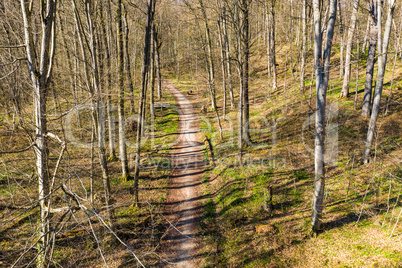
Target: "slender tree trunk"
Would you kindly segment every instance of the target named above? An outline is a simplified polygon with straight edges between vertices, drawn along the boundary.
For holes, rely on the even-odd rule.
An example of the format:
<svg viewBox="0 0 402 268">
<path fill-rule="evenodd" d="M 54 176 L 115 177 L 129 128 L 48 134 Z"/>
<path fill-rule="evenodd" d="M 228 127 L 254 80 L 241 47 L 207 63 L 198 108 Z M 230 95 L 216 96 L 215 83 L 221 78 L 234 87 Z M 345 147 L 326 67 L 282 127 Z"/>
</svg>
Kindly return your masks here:
<svg viewBox="0 0 402 268">
<path fill-rule="evenodd" d="M 249 35 L 250 37 L 249 28 L 249 4 L 250 0 L 242 0 L 241 13 L 242 11 L 242 20 L 241 27 L 242 25 L 241 44 L 241 54 L 243 67 L 242 70 L 243 71 L 242 75 L 243 79 L 242 78 L 243 87 L 242 85 L 243 93 L 243 133 L 242 138 L 247 145 L 251 143 L 249 132 L 249 65 L 250 43 Z"/>
<path fill-rule="evenodd" d="M 38 236 L 39 240 L 38 247 L 37 267 L 47 267 L 49 260 L 50 223 L 49 214 L 50 209 L 49 188 L 49 179 L 47 129 L 47 119 L 46 112 L 47 94 L 52 72 L 52 62 L 54 53 L 55 25 L 56 3 L 52 0 L 47 0 L 46 5 L 42 5 L 40 10 L 41 18 L 42 34 L 40 42 L 40 50 L 39 54 L 35 53 L 34 41 L 31 30 L 31 14 L 32 10 L 28 7 L 24 0 L 20 1 L 23 22 L 25 45 L 29 71 L 30 76 L 33 89 L 34 103 L 35 129 L 35 145 L 36 165 L 38 177 L 38 190 L 39 194 L 38 198 L 40 207 L 40 215 Z M 37 54 L 40 58 L 36 58 Z"/>
<path fill-rule="evenodd" d="M 339 22 L 340 38 L 340 79 L 344 74 L 344 27 L 342 19 L 342 9 L 341 1 L 338 1 Z"/>
<path fill-rule="evenodd" d="M 386 104 L 385 114 L 387 114 L 388 113 L 390 101 L 392 97 L 392 92 L 394 81 L 395 70 L 396 66 L 397 59 L 398 57 L 396 53 L 394 59 L 392 74 L 391 81 L 391 83 L 389 93 Z"/>
<path fill-rule="evenodd" d="M 272 91 L 276 90 L 277 86 L 277 80 L 276 59 L 276 54 L 275 33 L 275 4 L 276 0 L 271 0 L 270 11 L 269 9 L 270 17 L 269 15 L 270 21 L 270 36 L 269 34 L 270 40 L 270 51 L 272 71 Z"/>
<path fill-rule="evenodd" d="M 378 8 L 376 3 L 373 2 L 369 7 L 371 18 L 370 30 L 369 41 L 369 46 L 367 60 L 366 74 L 365 83 L 364 95 L 363 99 L 362 114 L 363 117 L 368 117 L 370 114 L 371 101 L 372 91 L 372 84 L 374 68 L 374 59 L 376 51 L 377 42 L 378 38 L 377 13 Z M 373 0 L 371 1 L 377 1 Z"/>
<path fill-rule="evenodd" d="M 378 28 L 378 74 L 373 103 L 373 107 L 369 125 L 363 158 L 363 162 L 367 164 L 369 160 L 371 146 L 373 141 L 376 124 L 380 110 L 380 105 L 382 92 L 383 88 L 385 71 L 386 71 L 387 55 L 392 24 L 392 20 L 395 8 L 396 2 L 395 0 L 391 0 L 385 27 L 384 35 L 384 39 L 382 39 L 382 28 L 381 24 L 382 16 L 382 4 L 381 0 L 377 0 L 378 10 L 377 22 Z"/>
<path fill-rule="evenodd" d="M 270 79 L 272 75 L 271 65 L 272 67 L 271 58 L 271 30 L 270 7 L 270 3 L 267 2 L 271 0 L 265 0 L 264 5 L 264 7 L 266 11 L 266 25 L 267 45 L 267 68 L 268 78 Z M 269 86 L 269 81 L 268 83 L 268 88 Z"/>
<path fill-rule="evenodd" d="M 146 98 L 147 84 L 147 76 L 149 68 L 150 59 L 151 33 L 153 22 L 155 6 L 155 0 L 149 0 L 147 14 L 147 20 L 146 25 L 145 36 L 144 41 L 145 41 L 143 58 L 142 73 L 142 84 L 139 103 L 139 114 L 137 131 L 137 135 L 136 144 L 137 144 L 135 158 L 134 188 L 134 200 L 137 204 L 139 199 L 138 191 L 139 177 L 140 165 L 141 143 L 143 122 L 144 118 L 144 111 Z"/>
<path fill-rule="evenodd" d="M 124 26 L 125 30 L 124 41 L 124 47 L 125 61 L 126 73 L 129 86 L 130 94 L 130 105 L 131 103 L 130 109 L 132 114 L 134 114 L 134 89 L 132 77 L 131 72 L 131 65 L 129 49 L 129 28 L 127 18 L 127 12 L 124 12 L 123 21 Z"/>
<path fill-rule="evenodd" d="M 151 31 L 150 56 L 150 63 L 149 74 L 150 78 L 149 81 L 150 87 L 149 85 L 150 91 L 150 114 L 152 122 L 152 126 L 155 115 L 154 102 L 154 98 L 155 78 L 155 42 L 154 38 L 155 34 L 155 27 L 153 24 Z"/>
<path fill-rule="evenodd" d="M 349 88 L 351 72 L 351 55 L 352 43 L 356 26 L 357 16 L 358 16 L 359 0 L 354 0 L 353 3 L 353 10 L 351 18 L 350 27 L 349 26 L 347 45 L 346 49 L 345 70 L 344 76 L 343 85 L 341 93 L 341 98 L 345 98 L 348 97 L 349 93 Z"/>
<path fill-rule="evenodd" d="M 208 80 L 208 84 L 210 91 L 211 97 L 212 109 L 214 110 L 217 117 L 219 130 L 220 134 L 221 140 L 223 140 L 223 137 L 222 128 L 219 115 L 218 110 L 216 103 L 216 99 L 215 78 L 215 69 L 213 60 L 212 49 L 212 43 L 209 25 L 208 20 L 206 13 L 206 11 L 202 0 L 198 0 L 198 1 L 200 5 L 203 19 L 205 28 L 206 40 L 206 50 L 207 48 L 206 54 L 207 62 Z"/>
<path fill-rule="evenodd" d="M 106 77 L 106 81 L 107 109 L 108 128 L 109 144 L 109 154 L 108 161 L 114 161 L 118 158 L 116 157 L 115 144 L 115 118 L 112 113 L 113 113 L 113 107 L 111 95 L 112 84 L 111 69 L 112 69 L 110 47 L 110 36 L 107 32 L 106 21 L 103 15 L 103 4 L 100 8 L 100 14 L 102 35 L 108 38 L 103 43 L 103 47 L 105 51 L 106 63 L 107 73 Z"/>
<path fill-rule="evenodd" d="M 219 39 L 220 48 L 221 56 L 222 77 L 223 91 L 224 100 L 223 101 L 223 115 L 225 118 L 226 110 L 226 104 L 227 82 L 226 84 L 227 79 L 226 66 L 226 61 L 225 50 L 223 33 L 222 28 L 222 23 L 223 15 L 219 14 L 219 18 L 217 22 Z M 220 10 L 219 1 L 217 1 L 217 5 Z"/>
<path fill-rule="evenodd" d="M 365 53 L 367 48 L 368 38 L 369 33 L 370 29 L 370 27 L 372 20 L 371 16 L 368 16 L 366 30 L 364 36 L 364 38 L 362 46 L 362 53 Z"/>
<path fill-rule="evenodd" d="M 158 37 L 158 33 L 155 29 L 154 34 L 154 38 L 155 54 L 155 58 L 157 77 L 157 85 L 158 99 L 161 100 L 163 96 L 162 87 L 162 83 L 161 66 L 161 62 L 160 51 L 161 45 L 159 42 Z"/>
<path fill-rule="evenodd" d="M 96 43 L 94 29 L 93 20 L 92 18 L 94 15 L 95 10 L 90 1 L 86 2 L 88 29 L 89 27 L 90 46 L 92 58 L 92 84 L 94 88 L 94 98 L 96 103 L 95 108 L 96 119 L 95 122 L 98 146 L 98 154 L 101 168 L 102 172 L 102 181 L 104 185 L 105 195 L 105 202 L 107 209 L 107 215 L 109 223 L 112 228 L 112 223 L 113 217 L 111 207 L 111 203 L 110 184 L 109 175 L 106 157 L 105 138 L 105 109 L 104 105 L 102 88 L 100 82 L 100 75 L 103 74 L 103 69 L 100 67 L 98 57 L 101 54 L 98 49 L 99 43 Z M 103 15 L 102 11 L 99 15 Z M 100 16 L 100 17 L 102 21 L 102 16 Z M 99 7 L 102 9 L 102 6 Z"/>
<path fill-rule="evenodd" d="M 223 31 L 224 42 L 226 61 L 225 59 L 226 65 L 226 70 L 229 87 L 229 98 L 230 96 L 231 109 L 235 108 L 234 107 L 234 101 L 233 86 L 231 64 L 230 54 L 230 50 L 227 26 L 226 9 L 226 2 L 223 7 L 222 15 Z"/>
<path fill-rule="evenodd" d="M 357 39 L 357 52 L 356 69 L 356 80 L 355 95 L 354 106 L 354 110 L 356 110 L 357 102 L 358 93 L 359 83 L 359 71 L 360 53 L 359 40 Z"/>
<path fill-rule="evenodd" d="M 122 177 L 123 181 L 127 181 L 129 178 L 129 173 L 127 156 L 126 145 L 125 131 L 125 127 L 124 94 L 125 96 L 124 89 L 124 40 L 123 36 L 122 7 L 122 0 L 117 0 L 117 16 L 116 14 L 117 21 L 117 39 L 118 61 L 118 99 L 119 97 L 118 106 L 119 128 L 119 147 L 120 159 L 122 167 Z"/>
<path fill-rule="evenodd" d="M 325 139 L 325 121 L 326 95 L 329 81 L 330 59 L 335 23 L 337 8 L 337 0 L 330 0 L 329 7 L 329 19 L 327 27 L 327 33 L 326 42 L 324 50 L 324 54 L 322 57 L 322 41 L 323 43 L 321 28 L 320 0 L 313 0 L 315 39 L 314 52 L 316 76 L 317 100 L 316 128 L 315 135 L 315 186 L 313 198 L 313 205 L 312 228 L 314 232 L 319 232 L 322 228 L 322 214 L 324 203 L 325 177 L 325 161 L 324 157 L 325 151 L 324 145 Z"/>
<path fill-rule="evenodd" d="M 304 92 L 305 86 L 305 82 L 304 78 L 305 74 L 306 56 L 307 48 L 307 0 L 303 0 L 302 17 L 302 47 L 301 56 L 300 75 L 300 90 Z"/>
</svg>

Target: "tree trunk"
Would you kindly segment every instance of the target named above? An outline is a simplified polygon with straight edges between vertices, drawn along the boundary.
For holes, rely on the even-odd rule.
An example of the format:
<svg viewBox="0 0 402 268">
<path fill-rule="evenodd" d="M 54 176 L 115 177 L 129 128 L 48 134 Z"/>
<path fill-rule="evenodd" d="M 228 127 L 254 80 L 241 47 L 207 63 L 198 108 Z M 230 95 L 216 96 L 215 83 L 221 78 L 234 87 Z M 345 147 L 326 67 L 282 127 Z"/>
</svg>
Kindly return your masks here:
<svg viewBox="0 0 402 268">
<path fill-rule="evenodd" d="M 218 30 L 219 42 L 220 46 L 221 58 L 222 76 L 223 92 L 224 99 L 223 104 L 223 115 L 225 118 L 226 110 L 226 103 L 227 83 L 226 60 L 224 40 L 222 28 L 222 24 L 223 16 L 222 14 L 219 14 L 219 18 L 217 22 Z M 219 1 L 217 1 L 217 5 L 219 10 L 221 8 L 219 5 Z"/>
<path fill-rule="evenodd" d="M 223 16 L 222 20 L 223 26 L 222 24 L 223 28 L 224 44 L 226 57 L 225 63 L 226 61 L 226 69 L 227 77 L 229 85 L 229 94 L 231 106 L 231 109 L 235 108 L 234 107 L 234 100 L 233 87 L 232 74 L 231 67 L 230 50 L 228 34 L 227 28 L 226 7 L 226 2 L 223 8 Z"/>
<path fill-rule="evenodd" d="M 86 4 L 88 25 L 89 27 L 90 46 L 92 58 L 92 82 L 94 89 L 94 93 L 93 97 L 96 103 L 95 107 L 95 111 L 96 117 L 95 124 L 97 136 L 98 148 L 98 154 L 101 168 L 102 172 L 102 181 L 104 185 L 105 195 L 105 204 L 107 208 L 107 217 L 111 228 L 113 225 L 113 217 L 111 207 L 111 203 L 110 184 L 109 175 L 106 157 L 105 138 L 105 108 L 103 98 L 103 94 L 100 82 L 99 81 L 100 74 L 103 74 L 103 69 L 99 74 L 99 65 L 98 56 L 100 54 L 97 48 L 100 45 L 96 43 L 95 38 L 93 22 L 92 16 L 94 16 L 94 9 L 89 0 Z M 103 15 L 102 11 L 100 14 Z M 99 7 L 102 9 L 102 6 Z"/>
<path fill-rule="evenodd" d="M 270 59 L 272 70 L 272 93 L 277 87 L 277 80 L 276 59 L 276 54 L 275 33 L 275 4 L 276 0 L 271 0 L 270 11 L 269 10 L 270 16 L 269 15 L 270 21 L 270 35 L 269 33 L 270 42 L 269 40 L 270 46 L 270 53 L 271 61 Z"/>
<path fill-rule="evenodd" d="M 356 80 L 355 95 L 354 106 L 354 110 L 356 110 L 357 102 L 358 93 L 359 83 L 359 71 L 360 53 L 359 40 L 357 39 L 357 52 L 356 69 Z"/>
<path fill-rule="evenodd" d="M 155 34 L 155 26 L 153 25 L 151 30 L 150 57 L 150 64 L 149 73 L 150 77 L 149 81 L 150 87 L 150 114 L 152 122 L 152 126 L 155 115 L 154 102 L 154 98 L 155 78 L 155 42 L 154 38 Z"/>
<path fill-rule="evenodd" d="M 376 124 L 380 110 L 380 104 L 384 81 L 384 77 L 386 69 L 387 58 L 388 48 L 390 36 L 392 25 L 392 20 L 395 8 L 396 2 L 395 0 L 391 0 L 384 32 L 384 39 L 382 39 L 382 28 L 381 24 L 382 16 L 382 5 L 381 0 L 377 0 L 378 10 L 378 15 L 377 19 L 378 29 L 378 73 L 373 104 L 373 107 L 369 125 L 363 158 L 363 162 L 367 164 L 369 160 L 370 153 L 370 149 L 373 141 Z"/>
<path fill-rule="evenodd" d="M 249 0 L 242 0 L 242 5 L 241 9 L 242 15 L 242 21 L 241 25 L 242 27 L 241 32 L 242 30 L 241 37 L 241 50 L 242 63 L 243 67 L 242 70 L 242 74 L 243 80 L 242 78 L 243 100 L 243 133 L 242 137 L 244 141 L 244 143 L 249 144 L 251 143 L 249 132 L 249 56 L 250 52 L 249 27 Z"/>
<path fill-rule="evenodd" d="M 116 157 L 115 144 L 115 118 L 112 113 L 113 112 L 113 108 L 111 95 L 112 81 L 111 72 L 112 66 L 111 62 L 110 43 L 110 35 L 107 34 L 107 29 L 105 20 L 103 16 L 103 6 L 100 7 L 101 15 L 100 13 L 101 21 L 101 25 L 102 35 L 109 37 L 103 42 L 106 58 L 107 77 L 106 75 L 107 84 L 106 82 L 107 87 L 106 91 L 107 99 L 107 116 L 108 122 L 109 150 L 109 154 L 108 161 L 114 161 L 118 158 Z"/>
<path fill-rule="evenodd" d="M 363 117 L 367 117 L 370 115 L 370 111 L 372 91 L 372 84 L 374 68 L 374 58 L 375 56 L 378 37 L 377 16 L 377 9 L 378 11 L 377 3 L 372 3 L 369 7 L 371 19 L 370 29 L 369 42 L 369 46 L 367 60 L 366 74 L 364 95 L 363 99 L 362 114 Z"/>
<path fill-rule="evenodd" d="M 163 96 L 162 89 L 162 81 L 161 68 L 161 64 L 160 51 L 161 45 L 158 40 L 158 34 L 156 30 L 154 32 L 154 38 L 155 54 L 155 58 L 157 77 L 157 85 L 158 99 L 161 100 Z"/>
<path fill-rule="evenodd" d="M 389 93 L 386 104 L 385 113 L 386 114 L 388 113 L 390 101 L 392 97 L 392 92 L 394 81 L 395 70 L 396 66 L 397 58 L 398 57 L 396 53 L 394 59 L 392 74 L 391 81 L 391 83 Z"/>
<path fill-rule="evenodd" d="M 327 90 L 329 79 L 330 63 L 330 59 L 337 7 L 337 0 L 330 0 L 329 7 L 329 19 L 327 27 L 327 33 L 326 42 L 324 50 L 324 54 L 322 57 L 322 41 L 323 43 L 321 28 L 320 0 L 313 0 L 315 37 L 314 50 L 314 54 L 316 74 L 317 102 L 316 127 L 315 136 L 315 177 L 313 201 L 313 205 L 312 228 L 313 232 L 319 232 L 322 228 L 322 213 L 324 204 L 325 174 L 325 163 L 324 156 L 325 152 L 324 148 L 325 136 L 325 119 L 326 97 Z"/>
<path fill-rule="evenodd" d="M 212 109 L 214 110 L 217 117 L 219 130 L 220 134 L 221 140 L 223 140 L 223 136 L 221 124 L 217 106 L 216 104 L 216 100 L 215 77 L 215 72 L 212 51 L 212 44 L 211 35 L 205 8 L 202 0 L 198 0 L 198 1 L 200 5 L 203 18 L 204 22 L 206 38 L 206 50 L 207 48 L 206 55 L 207 64 L 208 78 L 208 84 L 211 96 Z"/>
<path fill-rule="evenodd" d="M 338 1 L 339 22 L 340 38 L 340 79 L 344 74 L 344 27 L 342 19 L 342 11 L 341 6 L 342 8 L 341 1 Z"/>
<path fill-rule="evenodd" d="M 305 74 L 305 70 L 307 46 L 307 0 L 303 0 L 302 17 L 302 47 L 301 56 L 300 75 L 300 90 L 304 92 L 305 86 L 305 82 L 304 78 Z"/>
<path fill-rule="evenodd" d="M 125 129 L 125 123 L 124 100 L 124 47 L 123 29 L 122 16 L 122 0 L 118 0 L 117 3 L 117 39 L 118 61 L 118 99 L 119 97 L 118 106 L 119 130 L 119 145 L 120 159 L 122 167 L 122 177 L 123 181 L 129 180 L 129 171 L 128 166 L 126 146 Z"/>
<path fill-rule="evenodd" d="M 124 49 L 125 59 L 126 73 L 129 86 L 130 94 L 130 104 L 131 104 L 130 108 L 132 115 L 134 112 L 134 89 L 132 77 L 131 72 L 130 53 L 129 52 L 129 28 L 127 18 L 127 12 L 124 12 L 123 21 L 124 26 L 125 30 L 124 39 Z"/>
<path fill-rule="evenodd" d="M 38 176 L 38 190 L 39 194 L 38 198 L 40 207 L 40 215 L 38 236 L 39 240 L 38 247 L 37 267 L 47 267 L 49 260 L 50 221 L 49 216 L 50 207 L 49 190 L 49 179 L 47 129 L 47 123 L 46 108 L 48 88 L 52 71 L 52 54 L 54 53 L 55 25 L 56 3 L 52 0 L 47 0 L 46 5 L 42 5 L 40 11 L 43 16 L 41 21 L 42 31 L 39 54 L 35 52 L 34 42 L 30 23 L 32 10 L 28 8 L 24 0 L 20 1 L 23 20 L 25 45 L 27 57 L 29 72 L 33 89 L 34 103 L 35 129 L 35 145 L 36 165 Z M 39 55 L 39 59 L 35 57 Z"/>
<path fill-rule="evenodd" d="M 146 25 L 145 36 L 144 41 L 145 41 L 143 58 L 142 73 L 142 84 L 139 103 L 139 113 L 137 130 L 137 134 L 136 145 L 137 143 L 135 158 L 134 188 L 134 200 L 137 204 L 139 199 L 138 192 L 139 177 L 140 165 L 141 143 L 142 133 L 142 129 L 144 117 L 144 111 L 146 98 L 147 84 L 147 76 L 149 68 L 150 55 L 151 37 L 151 31 L 153 22 L 155 5 L 155 0 L 149 0 L 147 14 L 147 20 Z"/>
<path fill-rule="evenodd" d="M 341 93 L 341 98 L 345 98 L 348 97 L 349 93 L 349 88 L 351 72 L 351 55 L 352 43 L 356 26 L 357 16 L 358 16 L 359 0 L 354 0 L 353 6 L 353 10 L 351 18 L 350 27 L 349 26 L 347 45 L 346 50 L 345 67 L 345 71 L 344 76 L 343 85 Z"/>
</svg>

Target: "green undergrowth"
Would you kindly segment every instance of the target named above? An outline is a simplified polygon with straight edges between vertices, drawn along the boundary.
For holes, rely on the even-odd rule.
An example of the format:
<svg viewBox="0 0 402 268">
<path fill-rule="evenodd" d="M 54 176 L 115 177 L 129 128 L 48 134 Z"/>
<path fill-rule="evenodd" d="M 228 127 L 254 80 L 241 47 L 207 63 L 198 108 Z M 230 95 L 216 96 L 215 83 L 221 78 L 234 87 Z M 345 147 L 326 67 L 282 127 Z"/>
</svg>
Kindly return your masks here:
<svg viewBox="0 0 402 268">
<path fill-rule="evenodd" d="M 401 267 L 402 252 L 400 248 L 402 225 L 399 218 L 402 211 L 400 193 L 402 187 L 400 179 L 402 172 L 398 161 L 402 149 L 401 109 L 398 103 L 402 100 L 400 71 L 402 66 L 398 61 L 393 86 L 393 93 L 388 114 L 383 114 L 390 87 L 391 73 L 389 68 L 385 78 L 381 114 L 378 120 L 378 131 L 373 148 L 372 160 L 369 165 L 362 165 L 361 161 L 369 120 L 361 116 L 361 104 L 364 92 L 364 56 L 360 62 L 356 110 L 354 106 L 356 84 L 355 77 L 356 67 L 352 65 L 352 75 L 350 87 L 350 97 L 346 99 L 339 98 L 343 80 L 339 78 L 339 70 L 332 69 L 327 97 L 327 105 L 331 107 L 329 121 L 337 132 L 327 145 L 334 158 L 327 166 L 323 232 L 315 236 L 311 235 L 311 207 L 314 188 L 314 115 L 308 120 L 308 115 L 313 115 L 315 107 L 315 80 L 311 81 L 311 69 L 306 71 L 309 77 L 305 82 L 306 90 L 300 93 L 297 72 L 294 81 L 288 69 L 287 76 L 287 87 L 284 88 L 284 64 L 279 62 L 279 87 L 274 91 L 267 86 L 266 75 L 261 59 L 256 56 L 251 59 L 252 64 L 250 82 L 250 128 L 260 130 L 251 133 L 252 143 L 244 148 L 244 166 L 239 168 L 237 158 L 237 109 L 230 109 L 229 99 L 226 112 L 227 120 L 221 120 L 224 131 L 224 139 L 220 140 L 215 112 L 209 108 L 210 101 L 207 87 L 197 87 L 194 80 L 181 81 L 176 84 L 186 90 L 197 88 L 195 96 L 188 95 L 197 109 L 206 106 L 207 112 L 201 115 L 200 127 L 204 135 L 210 138 L 215 149 L 217 166 L 205 173 L 202 181 L 207 197 L 203 202 L 203 211 L 198 226 L 201 236 L 200 267 Z M 218 110 L 222 119 L 222 85 L 217 82 L 217 103 L 221 105 Z M 272 189 L 273 212 L 264 210 L 264 203 L 269 204 L 269 189 Z M 312 86 L 311 109 L 309 105 L 311 82 Z M 200 77 L 198 84 L 207 82 Z M 239 101 L 235 93 L 235 105 Z M 337 54 L 334 60 L 340 60 Z"/>
</svg>

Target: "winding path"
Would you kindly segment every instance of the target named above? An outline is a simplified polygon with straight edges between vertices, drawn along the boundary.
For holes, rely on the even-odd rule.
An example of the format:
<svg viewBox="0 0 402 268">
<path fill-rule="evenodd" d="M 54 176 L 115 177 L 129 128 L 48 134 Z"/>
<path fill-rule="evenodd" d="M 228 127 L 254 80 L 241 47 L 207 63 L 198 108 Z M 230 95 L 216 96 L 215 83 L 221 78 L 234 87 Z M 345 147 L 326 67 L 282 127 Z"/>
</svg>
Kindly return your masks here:
<svg viewBox="0 0 402 268">
<path fill-rule="evenodd" d="M 197 139 L 197 134 L 199 131 L 197 116 L 191 103 L 182 92 L 177 89 L 172 83 L 165 82 L 166 87 L 174 96 L 179 107 L 179 142 L 172 149 L 171 162 L 172 172 L 167 203 L 167 211 L 170 219 L 177 229 L 171 228 L 168 233 L 164 242 L 164 247 L 167 253 L 168 266 L 177 267 L 196 267 L 196 249 L 197 245 L 195 239 L 197 232 L 195 222 L 198 216 L 197 210 L 199 209 L 198 203 L 200 192 L 200 183 L 204 169 L 203 158 L 203 146 Z"/>
</svg>

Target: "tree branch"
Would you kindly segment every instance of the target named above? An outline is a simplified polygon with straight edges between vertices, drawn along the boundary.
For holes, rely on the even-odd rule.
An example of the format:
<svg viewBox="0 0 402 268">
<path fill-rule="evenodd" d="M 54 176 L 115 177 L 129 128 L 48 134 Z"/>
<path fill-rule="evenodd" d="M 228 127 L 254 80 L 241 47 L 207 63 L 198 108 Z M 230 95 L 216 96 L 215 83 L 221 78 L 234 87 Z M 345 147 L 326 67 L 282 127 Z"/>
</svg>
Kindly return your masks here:
<svg viewBox="0 0 402 268">
<path fill-rule="evenodd" d="M 26 44 L 21 44 L 23 45 L 8 46 L 0 46 L 1 49 L 14 48 L 22 48 L 26 47 Z"/>
</svg>

